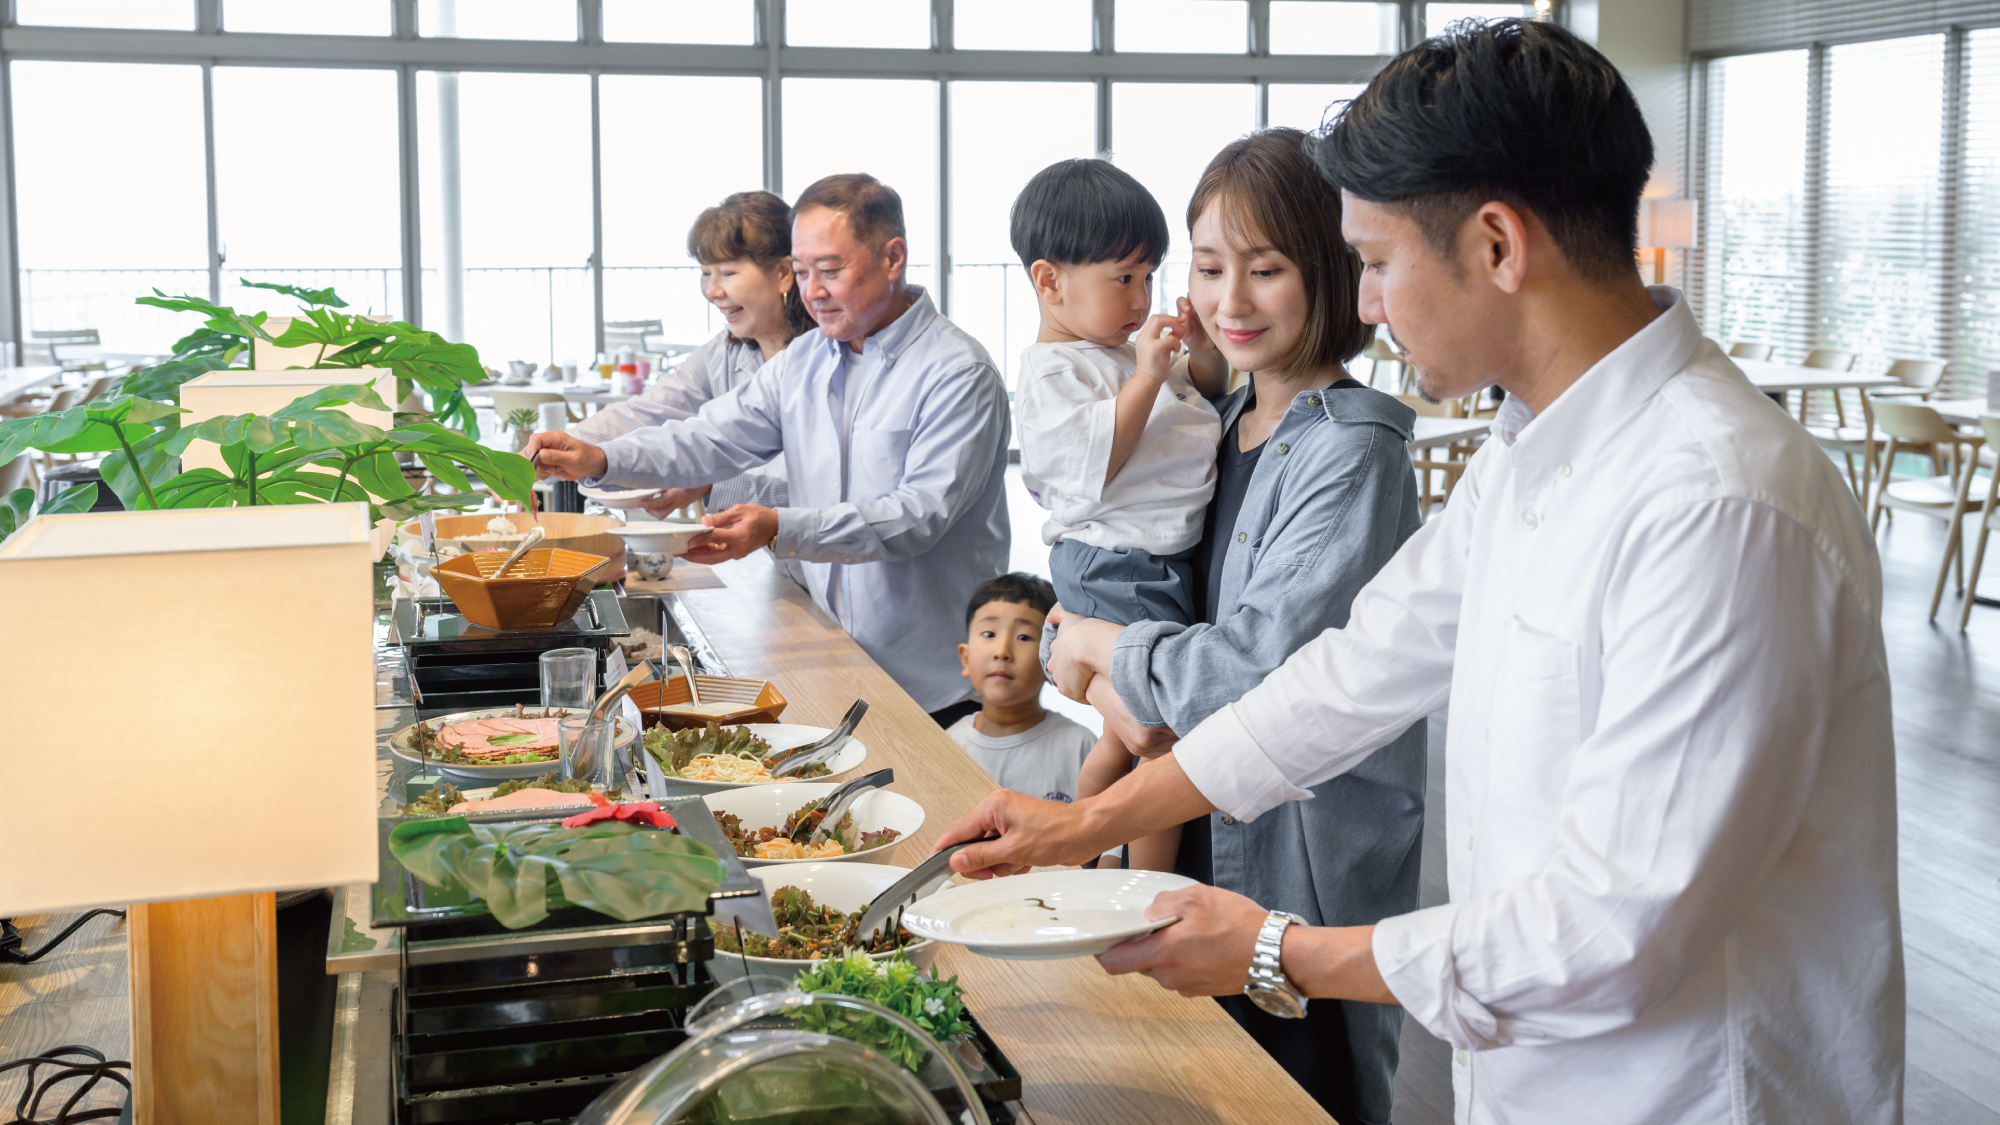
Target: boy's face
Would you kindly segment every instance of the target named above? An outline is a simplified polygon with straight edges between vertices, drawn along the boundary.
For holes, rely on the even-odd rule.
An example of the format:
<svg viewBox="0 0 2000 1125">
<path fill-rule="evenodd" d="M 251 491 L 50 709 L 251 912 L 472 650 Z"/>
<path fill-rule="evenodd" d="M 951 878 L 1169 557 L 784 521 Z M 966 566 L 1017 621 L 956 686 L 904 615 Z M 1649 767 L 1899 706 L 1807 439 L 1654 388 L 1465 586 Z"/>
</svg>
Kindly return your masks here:
<svg viewBox="0 0 2000 1125">
<path fill-rule="evenodd" d="M 1001 707 L 1016 706 L 1038 697 L 1043 679 L 1038 653 L 1045 617 L 1044 613 L 1026 604 L 992 600 L 978 608 L 970 625 L 968 640 L 958 648 L 963 673 L 987 704 Z"/>
<path fill-rule="evenodd" d="M 1125 344 L 1144 322 L 1152 308 L 1152 279 L 1158 263 L 1137 253 L 1121 261 L 1059 265 L 1038 261 L 1031 273 L 1050 272 L 1046 286 L 1039 275 L 1035 278 L 1038 297 L 1054 319 L 1071 334 L 1104 347 Z"/>
</svg>

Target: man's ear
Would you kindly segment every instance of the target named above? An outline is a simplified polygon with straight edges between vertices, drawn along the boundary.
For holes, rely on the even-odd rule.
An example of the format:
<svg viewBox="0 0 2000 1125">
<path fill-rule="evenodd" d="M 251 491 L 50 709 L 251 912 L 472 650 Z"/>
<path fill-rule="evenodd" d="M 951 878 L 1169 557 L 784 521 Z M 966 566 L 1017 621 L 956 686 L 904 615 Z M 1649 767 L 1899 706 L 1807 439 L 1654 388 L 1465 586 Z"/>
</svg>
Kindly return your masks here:
<svg viewBox="0 0 2000 1125">
<path fill-rule="evenodd" d="M 1460 259 L 1471 277 L 1482 279 L 1505 293 L 1517 294 L 1525 282 L 1528 265 L 1529 226 L 1527 218 L 1520 212 L 1504 202 L 1493 200 L 1485 203 L 1461 226 L 1459 238 Z"/>
<path fill-rule="evenodd" d="M 903 237 L 895 237 L 885 242 L 879 254 L 886 272 L 899 278 L 904 278 L 908 262 L 907 243 Z"/>
<path fill-rule="evenodd" d="M 1061 296 L 1057 285 L 1058 267 L 1045 259 L 1038 259 L 1030 265 L 1028 271 L 1030 280 L 1037 295 L 1049 305 L 1061 305 Z"/>
</svg>

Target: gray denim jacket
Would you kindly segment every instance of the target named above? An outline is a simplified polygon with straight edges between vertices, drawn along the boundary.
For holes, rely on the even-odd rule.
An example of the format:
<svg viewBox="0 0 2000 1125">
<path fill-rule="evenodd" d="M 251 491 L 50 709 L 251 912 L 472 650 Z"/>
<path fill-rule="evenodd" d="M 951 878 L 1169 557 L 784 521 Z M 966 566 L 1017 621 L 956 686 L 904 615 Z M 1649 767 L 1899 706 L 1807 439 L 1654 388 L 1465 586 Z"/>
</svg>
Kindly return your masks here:
<svg viewBox="0 0 2000 1125">
<path fill-rule="evenodd" d="M 1354 595 L 1420 526 L 1415 479 L 1407 448 L 1415 416 L 1410 407 L 1372 388 L 1349 388 L 1299 393 L 1264 447 L 1234 528 L 1208 531 L 1231 536 L 1213 625 L 1143 622 L 1124 628 L 1114 650 L 1112 682 L 1136 720 L 1185 734 L 1214 711 L 1244 695 L 1309 639 L 1346 623 Z M 1421 721 L 1350 772 L 1314 788 L 1314 799 L 1287 804 L 1248 823 L 1210 815 L 1215 884 L 1321 925 L 1365 925 L 1417 909 L 1428 735 Z M 1343 1002 L 1363 1121 L 1389 1121 L 1401 1010 L 1390 1006 Z M 1226 434 L 1249 400 L 1246 387 L 1216 402 Z"/>
</svg>

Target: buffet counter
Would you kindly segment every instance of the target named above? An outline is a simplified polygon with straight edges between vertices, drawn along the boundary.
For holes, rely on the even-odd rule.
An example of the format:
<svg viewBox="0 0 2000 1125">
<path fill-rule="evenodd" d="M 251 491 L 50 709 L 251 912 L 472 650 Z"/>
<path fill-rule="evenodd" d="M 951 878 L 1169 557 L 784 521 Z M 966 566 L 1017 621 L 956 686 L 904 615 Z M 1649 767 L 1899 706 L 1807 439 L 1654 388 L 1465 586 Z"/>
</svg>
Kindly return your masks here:
<svg viewBox="0 0 2000 1125">
<path fill-rule="evenodd" d="M 1207 999 L 1184 999 L 1139 976 L 1110 977 L 1091 958 L 1034 963 L 995 960 L 947 947 L 937 959 L 936 972 L 961 976 L 969 1006 L 1023 1076 L 1026 1114 L 1040 1125 L 1070 1122 L 1326 1121 L 1328 1116 L 1219 1007 Z M 927 819 L 899 859 L 907 866 L 923 856 L 939 833 L 993 789 L 993 781 L 848 637 L 761 553 L 716 569 L 725 586 L 660 595 L 671 608 L 692 618 L 710 659 L 737 673 L 775 681 L 790 702 L 784 721 L 834 726 L 853 699 L 867 699 L 871 708 L 860 732 L 869 747 L 869 768 L 895 767 L 894 790 L 921 803 Z M 367 886 L 338 887 L 328 945 L 328 971 L 339 975 L 327 1125 L 375 1125 L 388 1121 L 389 1023 L 399 936 L 368 928 Z M 390 671 L 383 672 L 378 728 L 383 738 L 411 720 Z M 380 769 L 385 792 L 399 795 L 409 766 L 383 752 Z"/>
</svg>

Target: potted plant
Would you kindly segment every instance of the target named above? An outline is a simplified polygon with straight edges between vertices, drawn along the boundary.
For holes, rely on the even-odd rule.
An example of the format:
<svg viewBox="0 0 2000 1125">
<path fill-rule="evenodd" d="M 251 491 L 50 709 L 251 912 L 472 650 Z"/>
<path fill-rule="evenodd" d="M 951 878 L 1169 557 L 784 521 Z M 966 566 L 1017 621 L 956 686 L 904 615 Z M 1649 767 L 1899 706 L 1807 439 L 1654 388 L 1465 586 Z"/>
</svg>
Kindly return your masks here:
<svg viewBox="0 0 2000 1125">
<path fill-rule="evenodd" d="M 538 421 L 538 415 L 534 410 L 523 407 L 510 411 L 502 421 L 514 432 L 514 448 L 517 453 L 524 448 L 531 438 Z"/>
</svg>

